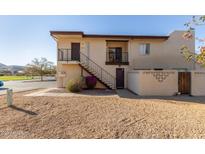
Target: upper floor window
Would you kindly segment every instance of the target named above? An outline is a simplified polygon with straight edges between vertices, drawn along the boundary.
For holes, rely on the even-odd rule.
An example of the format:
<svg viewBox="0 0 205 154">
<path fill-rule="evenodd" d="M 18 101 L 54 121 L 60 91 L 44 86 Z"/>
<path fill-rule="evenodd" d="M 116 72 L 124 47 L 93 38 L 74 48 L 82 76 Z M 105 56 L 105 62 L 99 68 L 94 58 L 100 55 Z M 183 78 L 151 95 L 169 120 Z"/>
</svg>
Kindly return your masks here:
<svg viewBox="0 0 205 154">
<path fill-rule="evenodd" d="M 149 55 L 150 53 L 150 44 L 148 43 L 142 43 L 144 44 L 140 44 L 140 55 Z"/>
</svg>

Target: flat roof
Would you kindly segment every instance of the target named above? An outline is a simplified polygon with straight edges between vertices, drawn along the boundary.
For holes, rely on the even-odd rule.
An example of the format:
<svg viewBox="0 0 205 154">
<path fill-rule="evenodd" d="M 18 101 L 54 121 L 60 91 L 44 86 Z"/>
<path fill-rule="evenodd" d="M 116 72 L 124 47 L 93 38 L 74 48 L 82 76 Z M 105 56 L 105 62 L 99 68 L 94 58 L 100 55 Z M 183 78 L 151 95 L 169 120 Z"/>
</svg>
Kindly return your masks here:
<svg viewBox="0 0 205 154">
<path fill-rule="evenodd" d="M 149 35 L 115 35 L 99 34 L 85 34 L 84 32 L 80 31 L 50 31 L 50 35 L 52 36 L 57 35 L 82 35 L 82 37 L 93 38 L 133 38 L 148 39 L 167 39 L 170 37 L 168 36 Z"/>
</svg>

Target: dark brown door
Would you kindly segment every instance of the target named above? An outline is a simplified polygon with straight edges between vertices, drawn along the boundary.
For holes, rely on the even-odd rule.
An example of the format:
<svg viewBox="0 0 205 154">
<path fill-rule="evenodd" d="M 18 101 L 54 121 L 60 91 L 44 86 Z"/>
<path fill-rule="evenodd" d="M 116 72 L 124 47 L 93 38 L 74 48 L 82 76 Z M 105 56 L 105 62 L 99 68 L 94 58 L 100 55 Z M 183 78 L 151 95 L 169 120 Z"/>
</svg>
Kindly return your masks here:
<svg viewBox="0 0 205 154">
<path fill-rule="evenodd" d="M 178 89 L 181 94 L 190 94 L 191 88 L 191 73 L 189 72 L 179 72 L 178 75 Z"/>
<path fill-rule="evenodd" d="M 116 88 L 119 89 L 123 89 L 124 87 L 124 68 L 116 68 Z"/>
<path fill-rule="evenodd" d="M 116 51 L 115 55 L 116 53 L 116 57 L 114 58 L 116 58 L 116 62 L 121 62 L 122 60 L 122 48 L 116 48 L 115 53 Z"/>
<path fill-rule="evenodd" d="M 80 43 L 71 43 L 71 60 L 78 60 L 76 61 L 80 60 Z"/>
</svg>

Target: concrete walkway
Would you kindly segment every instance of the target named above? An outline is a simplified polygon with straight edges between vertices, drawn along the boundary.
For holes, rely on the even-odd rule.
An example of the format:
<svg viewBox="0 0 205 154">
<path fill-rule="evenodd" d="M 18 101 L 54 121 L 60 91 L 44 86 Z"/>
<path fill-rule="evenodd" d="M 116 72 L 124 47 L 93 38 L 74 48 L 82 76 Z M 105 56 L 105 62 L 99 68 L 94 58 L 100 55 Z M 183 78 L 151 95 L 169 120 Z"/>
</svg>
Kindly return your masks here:
<svg viewBox="0 0 205 154">
<path fill-rule="evenodd" d="M 59 97 L 72 97 L 76 96 L 93 97 L 118 97 L 118 96 L 114 91 L 106 90 L 84 90 L 79 93 L 74 93 L 68 92 L 63 88 L 50 88 L 36 92 L 30 93 L 31 94 L 27 94 L 24 96 L 35 97 L 42 96 Z"/>
<path fill-rule="evenodd" d="M 132 99 L 139 98 L 139 96 L 138 95 L 133 93 L 130 91 L 126 89 L 120 89 L 116 90 L 116 92 L 117 93 L 119 97 L 124 98 L 128 98 Z"/>
<path fill-rule="evenodd" d="M 41 96 L 46 96 L 61 97 L 65 97 L 82 96 L 96 96 L 105 97 L 112 96 L 110 97 L 116 96 L 114 97 L 128 98 L 132 99 L 139 98 L 139 96 L 131 92 L 126 89 L 118 90 L 114 91 L 106 90 L 83 90 L 82 92 L 78 93 L 71 93 L 67 92 L 64 88 L 48 88 L 37 92 L 35 92 L 25 95 L 26 96 L 34 97 Z"/>
</svg>

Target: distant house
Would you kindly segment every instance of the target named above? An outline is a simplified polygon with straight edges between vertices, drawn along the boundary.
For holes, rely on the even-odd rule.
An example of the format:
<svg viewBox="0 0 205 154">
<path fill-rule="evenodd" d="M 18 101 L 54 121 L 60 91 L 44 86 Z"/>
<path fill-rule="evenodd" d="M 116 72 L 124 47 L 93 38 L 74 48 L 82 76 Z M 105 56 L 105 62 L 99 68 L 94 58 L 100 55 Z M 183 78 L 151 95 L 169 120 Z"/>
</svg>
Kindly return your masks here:
<svg viewBox="0 0 205 154">
<path fill-rule="evenodd" d="M 51 31 L 51 36 L 57 41 L 57 87 L 65 87 L 68 80 L 81 76 L 94 75 L 98 80 L 97 88 L 101 88 L 120 89 L 127 88 L 140 95 L 173 95 L 178 93 L 185 94 L 200 95 L 205 94 L 205 88 L 203 92 L 203 87 L 197 87 L 202 90 L 202 92 L 198 92 L 193 84 L 195 83 L 195 78 L 205 81 L 205 76 L 202 72 L 200 77 L 195 73 L 197 65 L 193 62 L 187 62 L 181 54 L 180 48 L 185 44 L 191 51 L 195 51 L 195 40 L 193 39 L 187 40 L 182 37 L 184 32 L 185 31 L 175 31 L 170 34 L 165 36 L 131 35 L 110 35 L 88 34 L 76 31 Z M 197 84 L 197 86 L 203 86 Z"/>
</svg>

